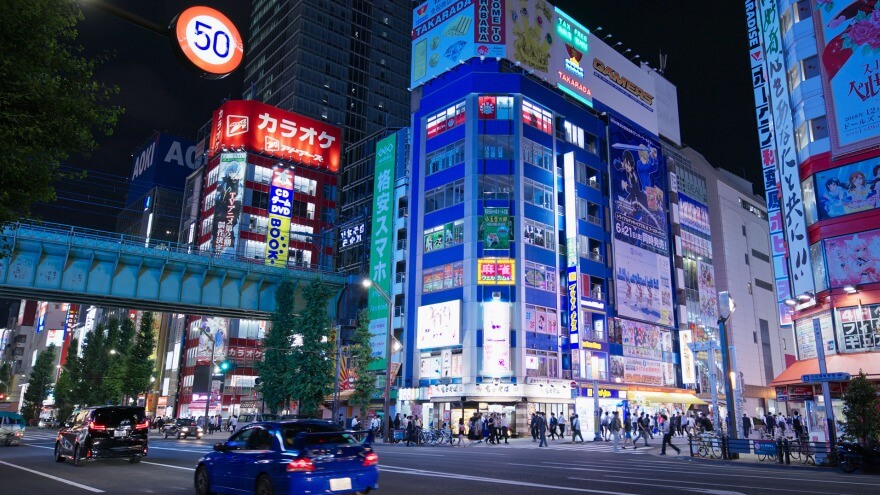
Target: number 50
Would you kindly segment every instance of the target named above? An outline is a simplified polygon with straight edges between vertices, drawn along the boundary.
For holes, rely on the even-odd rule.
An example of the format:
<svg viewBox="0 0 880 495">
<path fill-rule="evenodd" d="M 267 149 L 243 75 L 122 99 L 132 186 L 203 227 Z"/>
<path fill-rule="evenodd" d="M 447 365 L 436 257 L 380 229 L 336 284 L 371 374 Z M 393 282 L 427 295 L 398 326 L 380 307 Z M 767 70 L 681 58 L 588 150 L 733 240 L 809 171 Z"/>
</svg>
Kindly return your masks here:
<svg viewBox="0 0 880 495">
<path fill-rule="evenodd" d="M 200 21 L 195 21 L 195 34 L 204 36 L 202 45 L 198 41 L 194 41 L 194 45 L 201 50 L 207 50 L 212 49 L 214 53 L 221 58 L 226 58 L 229 54 L 231 44 L 229 35 L 223 31 L 216 31 L 213 35 L 213 39 L 207 31 L 213 30 L 213 27 Z M 222 54 L 218 49 L 222 46 L 223 50 Z"/>
</svg>

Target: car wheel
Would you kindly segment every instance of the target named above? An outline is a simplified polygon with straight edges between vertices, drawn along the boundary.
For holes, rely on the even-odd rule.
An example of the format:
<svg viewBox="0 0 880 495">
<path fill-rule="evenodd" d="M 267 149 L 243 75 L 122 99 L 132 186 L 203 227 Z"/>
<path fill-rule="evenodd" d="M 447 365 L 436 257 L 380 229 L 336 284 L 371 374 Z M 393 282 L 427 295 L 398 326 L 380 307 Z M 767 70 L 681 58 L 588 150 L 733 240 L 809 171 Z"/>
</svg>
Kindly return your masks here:
<svg viewBox="0 0 880 495">
<path fill-rule="evenodd" d="M 73 465 L 76 467 L 81 467 L 84 462 L 85 461 L 80 459 L 80 449 L 79 445 L 78 445 L 74 447 L 73 454 Z"/>
<path fill-rule="evenodd" d="M 204 466 L 199 466 L 196 471 L 195 478 L 195 489 L 197 495 L 213 495 L 210 489 L 210 479 L 207 470 Z"/>
<path fill-rule="evenodd" d="M 272 486 L 271 481 L 268 476 L 262 475 L 257 479 L 254 493 L 257 495 L 274 495 L 274 490 Z"/>
<path fill-rule="evenodd" d="M 61 452 L 61 450 L 60 443 L 57 442 L 54 449 L 54 460 L 59 463 L 64 462 L 64 458 Z"/>
<path fill-rule="evenodd" d="M 141 456 L 132 456 L 129 460 L 129 461 L 131 464 L 135 464 L 140 463 L 141 459 Z"/>
<path fill-rule="evenodd" d="M 178 434 L 177 437 L 177 439 L 181 439 L 185 437 L 180 434 Z"/>
</svg>

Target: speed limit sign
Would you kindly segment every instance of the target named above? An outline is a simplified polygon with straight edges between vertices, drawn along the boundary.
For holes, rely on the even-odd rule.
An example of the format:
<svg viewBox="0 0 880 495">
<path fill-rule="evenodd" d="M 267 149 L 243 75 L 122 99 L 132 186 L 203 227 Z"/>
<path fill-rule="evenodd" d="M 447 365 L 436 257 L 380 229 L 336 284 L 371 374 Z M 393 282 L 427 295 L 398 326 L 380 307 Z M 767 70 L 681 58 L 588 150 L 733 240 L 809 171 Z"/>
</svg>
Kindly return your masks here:
<svg viewBox="0 0 880 495">
<path fill-rule="evenodd" d="M 180 57 L 200 71 L 205 77 L 215 79 L 223 78 L 231 73 L 240 65 L 243 58 L 243 41 L 235 25 L 222 13 L 212 8 L 204 6 L 194 6 L 180 13 L 172 22 L 169 29 L 172 34 L 172 44 Z"/>
</svg>

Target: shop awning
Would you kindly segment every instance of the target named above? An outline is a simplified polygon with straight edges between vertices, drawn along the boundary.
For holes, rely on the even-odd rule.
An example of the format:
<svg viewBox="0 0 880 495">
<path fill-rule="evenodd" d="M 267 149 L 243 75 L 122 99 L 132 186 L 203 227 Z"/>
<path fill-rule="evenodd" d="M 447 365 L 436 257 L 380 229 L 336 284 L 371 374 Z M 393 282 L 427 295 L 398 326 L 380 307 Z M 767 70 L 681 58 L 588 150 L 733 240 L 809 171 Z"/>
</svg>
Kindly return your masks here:
<svg viewBox="0 0 880 495">
<path fill-rule="evenodd" d="M 708 404 L 697 396 L 685 393 L 665 392 L 637 391 L 631 391 L 627 393 L 637 399 L 641 399 L 649 403 L 660 404 L 669 403 L 674 404 L 704 405 Z"/>
<path fill-rule="evenodd" d="M 857 354 L 832 355 L 826 356 L 826 368 L 829 373 L 838 372 L 845 372 L 854 376 L 858 375 L 861 369 L 871 379 L 880 379 L 880 354 L 874 353 L 861 353 Z M 813 358 L 796 362 L 773 380 L 768 386 L 778 386 L 803 383 L 801 377 L 805 374 L 814 374 L 819 373 L 818 358 Z"/>
</svg>

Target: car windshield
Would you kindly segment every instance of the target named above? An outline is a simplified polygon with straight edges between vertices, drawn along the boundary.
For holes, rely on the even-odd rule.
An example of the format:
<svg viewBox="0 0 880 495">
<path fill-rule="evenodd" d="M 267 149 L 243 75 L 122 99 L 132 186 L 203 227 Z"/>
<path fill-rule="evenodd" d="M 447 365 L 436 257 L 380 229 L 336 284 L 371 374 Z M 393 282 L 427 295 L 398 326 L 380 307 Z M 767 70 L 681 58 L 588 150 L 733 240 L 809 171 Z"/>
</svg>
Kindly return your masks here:
<svg viewBox="0 0 880 495">
<path fill-rule="evenodd" d="M 177 421 L 177 425 L 180 426 L 195 426 L 195 421 L 190 419 L 178 419 Z"/>
<path fill-rule="evenodd" d="M 98 425 L 112 426 L 123 425 L 129 425 L 133 426 L 145 420 L 145 413 L 143 408 L 103 408 L 95 410 L 93 418 L 94 423 Z"/>
<path fill-rule="evenodd" d="M 333 444 L 354 444 L 358 443 L 354 437 L 336 425 L 331 423 L 294 423 L 290 424 L 285 424 L 281 427 L 281 431 L 285 449 L 290 450 L 294 449 L 297 435 L 301 433 L 320 433 L 320 435 L 307 435 L 305 438 L 306 445 Z"/>
</svg>

